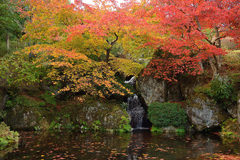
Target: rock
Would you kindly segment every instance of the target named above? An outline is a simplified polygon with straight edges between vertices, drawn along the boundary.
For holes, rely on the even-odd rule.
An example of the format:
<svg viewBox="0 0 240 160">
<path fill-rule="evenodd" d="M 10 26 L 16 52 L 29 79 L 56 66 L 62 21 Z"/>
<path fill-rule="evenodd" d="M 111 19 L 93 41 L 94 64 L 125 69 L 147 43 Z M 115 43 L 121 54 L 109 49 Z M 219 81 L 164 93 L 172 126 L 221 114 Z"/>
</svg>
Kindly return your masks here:
<svg viewBox="0 0 240 160">
<path fill-rule="evenodd" d="M 217 105 L 216 104 L 213 100 L 210 99 L 205 95 L 201 93 L 197 94 L 195 94 L 188 99 L 187 98 L 187 103 L 184 107 L 190 122 L 194 127 L 197 131 L 202 131 L 209 128 L 213 128 L 219 126 L 223 121 L 227 119 L 228 115 L 227 111 L 226 111 Z"/>
<path fill-rule="evenodd" d="M 153 102 L 165 102 L 164 94 L 164 90 L 165 82 L 160 80 L 155 79 L 152 77 L 144 77 L 140 75 L 138 76 L 137 82 L 138 88 L 141 93 L 141 94 L 145 101 L 148 106 Z"/>
<path fill-rule="evenodd" d="M 15 130 L 34 130 L 34 127 L 38 125 L 39 125 L 39 119 L 41 118 L 41 114 L 37 108 L 31 107 L 25 107 L 18 105 L 16 105 L 16 106 L 7 111 L 7 117 L 5 120 L 8 126 L 9 126 Z"/>
<path fill-rule="evenodd" d="M 200 86 L 202 81 L 200 76 L 192 76 L 190 75 L 186 76 L 182 76 L 177 83 L 173 83 L 165 84 L 168 83 L 162 80 L 152 78 L 154 77 L 148 76 L 150 77 L 145 77 L 141 76 L 142 72 L 141 72 L 137 80 L 137 88 L 141 93 L 141 94 L 145 101 L 148 106 L 153 102 L 165 102 L 167 101 L 180 102 L 188 97 L 194 93 L 194 89 L 196 86 Z"/>
<path fill-rule="evenodd" d="M 183 99 L 186 99 L 192 95 L 196 93 L 195 92 L 194 89 L 199 86 L 201 86 L 203 81 L 205 81 L 202 76 L 198 76 L 188 75 L 187 76 L 183 76 L 179 79 L 179 83 L 181 88 L 180 88 Z"/>
<path fill-rule="evenodd" d="M 238 117 L 238 106 L 236 105 L 231 106 L 233 107 L 228 107 L 227 110 L 230 116 L 235 119 Z"/>
<path fill-rule="evenodd" d="M 79 107 L 74 116 L 76 116 L 75 118 L 78 124 L 82 125 L 82 122 L 84 122 L 90 127 L 94 127 L 94 126 L 97 120 L 98 121 L 100 122 L 99 126 L 100 128 L 111 129 L 119 129 L 119 127 L 123 124 L 121 124 L 123 120 L 122 117 L 124 117 L 130 121 L 130 117 L 125 110 L 122 109 L 118 104 L 111 102 L 105 102 L 98 100 L 100 101 L 92 101 L 88 103 L 86 103 L 80 107 Z"/>
<path fill-rule="evenodd" d="M 122 109 L 120 105 L 114 101 L 108 100 L 110 101 L 92 100 L 87 99 L 85 103 L 78 103 L 73 105 L 67 102 L 66 106 L 57 106 L 59 107 L 49 109 L 49 107 L 29 106 L 26 104 L 19 104 L 7 110 L 7 118 L 3 120 L 12 128 L 18 130 L 35 130 L 33 129 L 42 130 L 52 128 L 60 128 L 58 127 L 67 128 L 71 128 L 72 124 L 81 126 L 84 121 L 84 125 L 88 127 L 98 129 L 102 128 L 107 129 L 118 129 L 123 125 L 128 125 L 130 121 L 129 116 L 126 111 Z"/>
</svg>

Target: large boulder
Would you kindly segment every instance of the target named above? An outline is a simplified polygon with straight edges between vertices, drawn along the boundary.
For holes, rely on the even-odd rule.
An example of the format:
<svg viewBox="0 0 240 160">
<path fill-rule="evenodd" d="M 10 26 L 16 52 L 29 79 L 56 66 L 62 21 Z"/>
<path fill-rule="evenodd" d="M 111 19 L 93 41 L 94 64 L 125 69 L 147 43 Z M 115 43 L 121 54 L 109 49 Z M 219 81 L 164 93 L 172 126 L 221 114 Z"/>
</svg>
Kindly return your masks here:
<svg viewBox="0 0 240 160">
<path fill-rule="evenodd" d="M 39 122 L 41 118 L 41 110 L 35 107 L 28 107 L 17 105 L 16 106 L 12 108 L 7 111 L 7 117 L 5 120 L 6 124 L 15 130 L 34 130 L 34 127 L 39 125 Z"/>
<path fill-rule="evenodd" d="M 84 122 L 90 127 L 94 128 L 96 125 L 97 122 L 98 124 L 98 128 L 113 129 L 119 129 L 119 127 L 123 127 L 123 123 L 128 119 L 128 122 L 124 125 L 128 125 L 130 121 L 130 116 L 127 114 L 126 110 L 123 110 L 120 105 L 115 102 L 109 100 L 105 101 L 95 100 L 97 101 L 86 101 L 85 104 L 75 108 L 77 109 L 73 115 L 74 118 L 78 124 L 82 124 L 82 122 Z"/>
<path fill-rule="evenodd" d="M 201 85 L 202 81 L 202 80 L 201 76 L 193 76 L 189 75 L 180 77 L 178 82 L 172 83 L 167 82 L 162 80 L 156 79 L 150 76 L 141 76 L 142 72 L 141 72 L 137 79 L 137 88 L 141 93 L 141 94 L 145 101 L 148 106 L 153 102 L 165 102 L 167 101 L 180 102 L 188 97 L 194 93 L 194 88 Z"/>
<path fill-rule="evenodd" d="M 155 79 L 152 77 L 144 77 L 140 75 L 137 80 L 137 89 L 140 91 L 143 98 L 148 106 L 153 102 L 165 102 L 165 96 L 164 98 L 165 93 L 165 89 L 164 91 L 165 85 L 166 85 L 164 81 L 156 79 Z"/>
<path fill-rule="evenodd" d="M 218 126 L 224 121 L 227 119 L 228 115 L 227 111 L 218 106 L 214 100 L 208 98 L 205 94 L 201 93 L 196 93 L 188 99 L 187 98 L 187 103 L 184 107 L 190 122 L 194 127 L 197 131 L 202 131 L 209 128 L 213 128 Z"/>
</svg>

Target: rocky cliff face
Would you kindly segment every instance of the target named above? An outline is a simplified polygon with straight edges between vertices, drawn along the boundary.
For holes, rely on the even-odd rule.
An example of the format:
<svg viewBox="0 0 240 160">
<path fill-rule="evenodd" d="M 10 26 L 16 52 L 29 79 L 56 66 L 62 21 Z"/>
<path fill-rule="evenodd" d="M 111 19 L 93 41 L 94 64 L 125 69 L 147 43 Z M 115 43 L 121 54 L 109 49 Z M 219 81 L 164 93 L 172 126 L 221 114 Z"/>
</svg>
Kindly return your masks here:
<svg viewBox="0 0 240 160">
<path fill-rule="evenodd" d="M 226 120 L 229 115 L 233 118 L 237 118 L 240 125 L 240 105 L 231 107 L 225 110 L 220 107 L 211 99 L 206 95 L 202 93 L 195 93 L 194 89 L 201 86 L 204 79 L 200 76 L 183 76 L 179 79 L 178 83 L 167 83 L 162 80 L 158 80 L 151 77 L 143 77 L 140 75 L 137 80 L 137 88 L 141 93 L 143 98 L 148 106 L 153 102 L 165 102 L 169 101 L 178 102 L 186 101 L 187 103 L 184 108 L 186 111 L 191 126 L 192 124 L 197 131 L 202 131 L 209 128 L 213 128 L 219 126 L 222 122 Z"/>
<path fill-rule="evenodd" d="M 169 83 L 165 81 L 156 79 L 150 76 L 149 77 L 145 77 L 141 76 L 141 72 L 137 80 L 137 88 L 141 93 L 141 94 L 145 101 L 148 106 L 153 102 L 168 102 L 166 101 L 180 102 L 188 97 L 194 93 L 194 88 L 201 85 L 201 77 L 193 76 L 186 76 L 181 78 L 178 83 Z"/>
</svg>

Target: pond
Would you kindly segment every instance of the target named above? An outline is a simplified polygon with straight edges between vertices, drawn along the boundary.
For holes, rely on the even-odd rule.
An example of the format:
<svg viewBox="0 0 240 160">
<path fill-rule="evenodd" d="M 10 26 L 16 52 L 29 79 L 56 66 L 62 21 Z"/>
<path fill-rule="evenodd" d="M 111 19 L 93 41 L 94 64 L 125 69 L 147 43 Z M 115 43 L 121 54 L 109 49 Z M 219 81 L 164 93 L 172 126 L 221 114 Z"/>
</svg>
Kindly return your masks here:
<svg viewBox="0 0 240 160">
<path fill-rule="evenodd" d="M 224 141 L 219 137 L 218 133 L 199 134 L 199 133 L 192 134 L 178 133 L 159 133 L 147 131 L 136 131 L 129 133 L 108 133 L 96 132 L 66 131 L 50 132 L 52 131 L 30 132 L 21 131 L 20 134 L 21 137 L 18 148 L 8 151 L 10 153 L 0 153 L 0 159 L 12 159 L 10 160 L 19 159 L 71 159 L 94 160 L 121 159 L 119 160 L 155 159 L 174 160 L 197 159 L 201 159 L 201 155 L 208 153 L 210 154 L 217 153 L 221 153 L 233 155 L 239 155 L 240 151 L 240 147 L 239 142 L 232 142 Z"/>
</svg>

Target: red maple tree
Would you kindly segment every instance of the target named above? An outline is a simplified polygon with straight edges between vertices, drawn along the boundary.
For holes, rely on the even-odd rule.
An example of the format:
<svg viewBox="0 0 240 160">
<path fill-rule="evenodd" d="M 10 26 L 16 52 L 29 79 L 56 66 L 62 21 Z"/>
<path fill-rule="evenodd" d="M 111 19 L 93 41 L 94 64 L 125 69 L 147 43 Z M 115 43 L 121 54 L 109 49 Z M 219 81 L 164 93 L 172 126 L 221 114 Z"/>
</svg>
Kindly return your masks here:
<svg viewBox="0 0 240 160">
<path fill-rule="evenodd" d="M 196 74 L 203 70 L 204 70 L 203 61 L 208 61 L 210 65 L 214 75 L 220 72 L 219 71 L 221 66 L 221 55 L 227 54 L 221 47 L 221 39 L 230 36 L 234 38 L 237 43 L 239 43 L 239 19 L 240 15 L 239 2 L 238 0 L 154 0 L 144 4 L 145 8 L 144 12 L 144 16 L 141 15 L 146 21 L 145 25 L 138 26 L 141 28 L 145 28 L 150 32 L 155 32 L 148 38 L 148 42 L 144 45 L 150 45 L 155 48 L 161 50 L 161 54 L 155 59 L 151 61 L 151 62 L 145 70 L 144 75 L 148 75 L 153 74 L 157 78 L 163 78 L 166 80 L 176 80 L 176 75 L 183 72 L 191 74 Z"/>
</svg>

